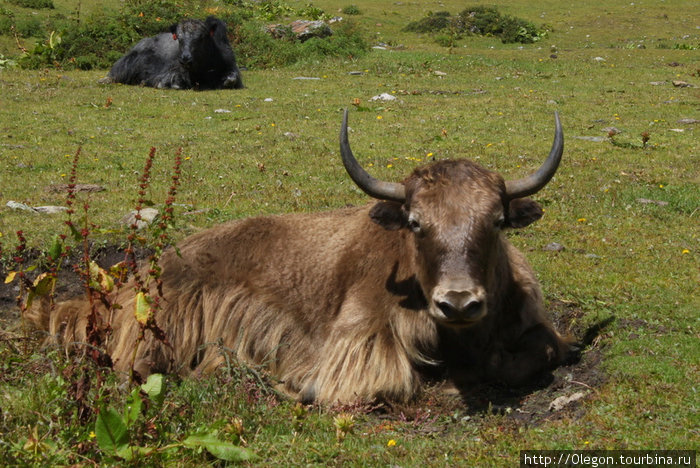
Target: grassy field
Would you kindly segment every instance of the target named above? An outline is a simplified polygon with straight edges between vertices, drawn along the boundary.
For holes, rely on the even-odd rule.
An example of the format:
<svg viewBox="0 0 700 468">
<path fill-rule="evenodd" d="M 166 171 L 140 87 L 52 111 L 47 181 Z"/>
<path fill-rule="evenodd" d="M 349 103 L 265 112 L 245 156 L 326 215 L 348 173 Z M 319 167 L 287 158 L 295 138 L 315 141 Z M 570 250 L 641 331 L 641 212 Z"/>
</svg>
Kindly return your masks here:
<svg viewBox="0 0 700 468">
<path fill-rule="evenodd" d="M 526 254 L 540 278 L 548 304 L 566 328 L 578 333 L 600 322 L 608 323 L 583 353 L 588 375 L 575 366 L 558 375 L 559 385 L 520 395 L 503 408 L 485 394 L 480 408 L 429 395 L 409 409 L 393 409 L 383 416 L 354 409 L 354 430 L 340 443 L 336 436 L 337 419 L 354 408 L 300 410 L 263 392 L 250 376 L 228 371 L 214 378 L 178 382 L 167 378 L 164 402 L 150 406 L 145 417 L 130 429 L 136 444 L 159 448 L 139 463 L 196 465 L 217 464 L 202 448 L 167 447 L 198 431 L 212 431 L 253 451 L 260 465 L 427 466 L 515 466 L 521 449 L 699 449 L 700 286 L 700 145 L 697 133 L 700 116 L 700 14 L 693 0 L 611 2 L 494 1 L 501 11 L 553 28 L 546 38 L 534 44 L 502 44 L 497 38 L 463 37 L 451 49 L 439 46 L 431 35 L 402 32 L 402 27 L 432 11 L 460 12 L 467 4 L 450 0 L 439 2 L 355 2 L 361 13 L 352 17 L 372 45 L 387 45 L 355 59 L 306 62 L 279 69 L 252 69 L 242 72 L 246 88 L 238 91 L 170 91 L 96 83 L 107 71 L 81 71 L 0 69 L 0 239 L 6 264 L 21 229 L 32 247 L 44 250 L 53 234 L 66 232 L 64 215 L 42 215 L 6 208 L 8 200 L 35 206 L 65 204 L 65 196 L 49 191 L 50 185 L 68 182 L 73 155 L 81 148 L 77 182 L 101 185 L 107 190 L 78 197 L 88 204 L 96 244 L 123 244 L 127 231 L 118 221 L 135 205 L 139 174 L 151 147 L 158 149 L 149 196 L 158 207 L 166 197 L 174 153 L 180 148 L 184 157 L 173 238 L 177 239 L 226 220 L 261 214 L 317 211 L 368 202 L 347 177 L 339 160 L 338 137 L 342 109 L 350 107 L 351 142 L 359 160 L 379 178 L 400 180 L 417 165 L 435 159 L 467 157 L 513 178 L 537 168 L 550 149 L 554 111 L 559 110 L 566 138 L 564 160 L 554 180 L 535 198 L 547 209 L 542 221 L 509 237 Z M 76 365 L 59 352 L 27 345 L 9 287 L 1 298 L 0 375 L 0 464 L 68 464 L 115 463 L 96 446 L 94 416 L 81 422 L 71 404 Z M 122 411 L 130 391 L 110 381 L 96 392 L 96 401 Z M 549 400 L 583 390 L 585 397 L 560 411 L 548 411 Z M 327 0 L 313 3 L 332 15 L 349 4 Z M 57 11 L 75 11 L 77 1 L 55 1 Z M 0 38 L 4 56 L 13 54 L 12 41 Z M 532 401 L 542 401 L 532 417 L 523 417 Z M 395 101 L 369 101 L 380 93 L 393 94 Z M 554 241 L 565 247 L 560 253 L 544 249 Z M 610 126 L 620 133 L 608 137 Z"/>
</svg>

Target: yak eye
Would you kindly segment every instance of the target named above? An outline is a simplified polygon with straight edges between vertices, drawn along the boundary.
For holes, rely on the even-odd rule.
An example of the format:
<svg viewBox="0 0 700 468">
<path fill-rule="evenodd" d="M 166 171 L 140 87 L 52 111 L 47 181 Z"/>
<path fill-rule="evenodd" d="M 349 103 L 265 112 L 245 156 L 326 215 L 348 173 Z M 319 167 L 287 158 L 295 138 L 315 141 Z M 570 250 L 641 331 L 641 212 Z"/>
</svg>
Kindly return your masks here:
<svg viewBox="0 0 700 468">
<path fill-rule="evenodd" d="M 408 220 L 408 227 L 416 234 L 420 232 L 421 228 L 419 221 L 412 215 L 409 215 Z"/>
<path fill-rule="evenodd" d="M 502 214 L 494 220 L 494 227 L 498 229 L 501 229 L 505 227 L 505 218 L 503 214 Z"/>
</svg>

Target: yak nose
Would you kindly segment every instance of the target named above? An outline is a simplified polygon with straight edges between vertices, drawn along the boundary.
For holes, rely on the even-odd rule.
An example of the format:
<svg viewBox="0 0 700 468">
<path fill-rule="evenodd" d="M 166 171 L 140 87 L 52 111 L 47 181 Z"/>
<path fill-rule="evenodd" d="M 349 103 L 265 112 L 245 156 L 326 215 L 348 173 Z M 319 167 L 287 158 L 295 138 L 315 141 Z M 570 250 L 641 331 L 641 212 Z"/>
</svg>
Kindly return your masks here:
<svg viewBox="0 0 700 468">
<path fill-rule="evenodd" d="M 187 53 L 182 53 L 179 58 L 180 63 L 184 66 L 188 66 L 192 64 L 193 58 L 191 54 Z"/>
<path fill-rule="evenodd" d="M 436 293 L 433 299 L 436 307 L 444 314 L 446 320 L 450 322 L 474 322 L 480 320 L 486 313 L 486 306 L 485 293 L 481 290 L 449 290 Z"/>
</svg>

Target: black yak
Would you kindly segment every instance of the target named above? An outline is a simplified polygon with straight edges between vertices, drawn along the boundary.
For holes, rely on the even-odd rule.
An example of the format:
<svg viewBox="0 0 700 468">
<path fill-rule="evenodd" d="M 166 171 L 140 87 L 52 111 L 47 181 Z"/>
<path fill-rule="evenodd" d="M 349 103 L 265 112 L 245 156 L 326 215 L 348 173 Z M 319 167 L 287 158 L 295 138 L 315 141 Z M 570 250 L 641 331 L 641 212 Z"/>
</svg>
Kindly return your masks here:
<svg viewBox="0 0 700 468">
<path fill-rule="evenodd" d="M 122 83 L 132 85 L 140 85 L 158 88 L 201 89 L 243 88 L 242 78 L 227 36 L 226 23 L 210 15 L 206 20 L 186 19 L 170 27 L 169 32 L 164 32 L 152 37 L 144 38 L 114 64 L 107 77 L 100 81 L 103 83 Z"/>
</svg>

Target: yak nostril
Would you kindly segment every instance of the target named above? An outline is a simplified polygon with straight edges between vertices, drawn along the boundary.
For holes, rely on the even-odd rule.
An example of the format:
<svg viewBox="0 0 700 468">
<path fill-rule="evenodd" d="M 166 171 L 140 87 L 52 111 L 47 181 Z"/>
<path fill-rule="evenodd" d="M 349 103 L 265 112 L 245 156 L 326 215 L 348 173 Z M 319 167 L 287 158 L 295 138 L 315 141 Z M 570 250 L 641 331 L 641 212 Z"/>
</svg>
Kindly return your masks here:
<svg viewBox="0 0 700 468">
<path fill-rule="evenodd" d="M 484 302 L 480 300 L 473 300 L 466 305 L 463 309 L 462 312 L 466 319 L 467 318 L 479 315 L 483 308 Z"/>
<path fill-rule="evenodd" d="M 454 317 L 457 313 L 457 311 L 451 303 L 444 301 L 438 301 L 440 302 L 436 302 L 437 307 L 442 311 L 446 318 L 450 319 Z"/>
</svg>

